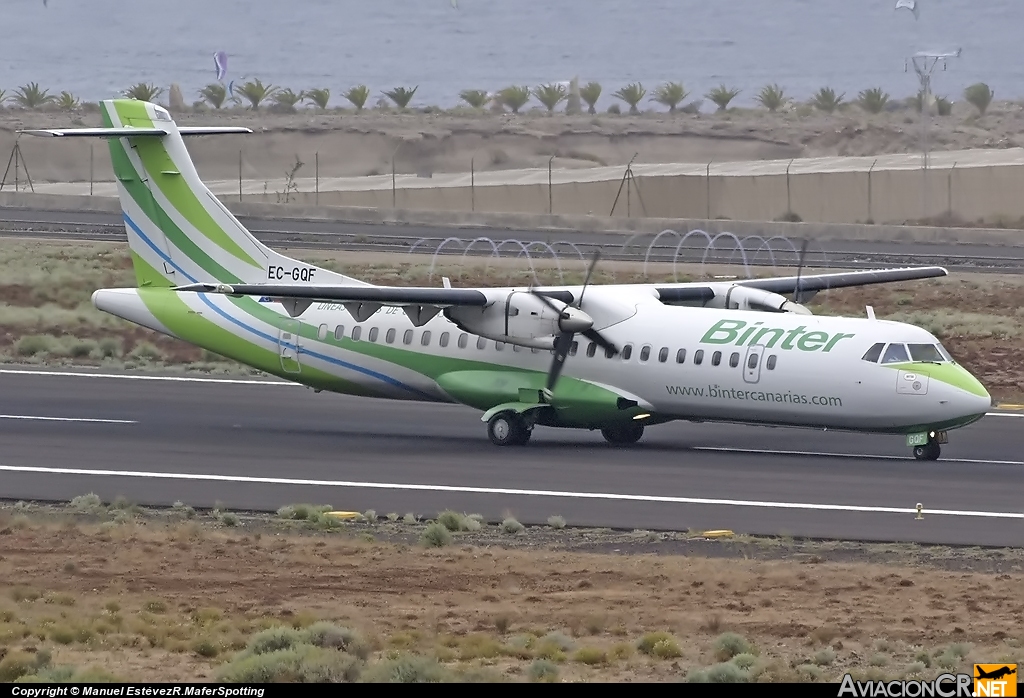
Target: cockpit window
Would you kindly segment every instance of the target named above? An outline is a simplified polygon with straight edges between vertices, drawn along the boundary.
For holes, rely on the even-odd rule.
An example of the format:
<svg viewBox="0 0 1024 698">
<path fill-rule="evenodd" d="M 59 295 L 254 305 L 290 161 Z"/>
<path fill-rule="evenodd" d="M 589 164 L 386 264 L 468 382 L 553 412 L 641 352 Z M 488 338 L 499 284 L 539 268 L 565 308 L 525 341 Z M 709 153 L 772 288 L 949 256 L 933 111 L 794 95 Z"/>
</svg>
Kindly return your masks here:
<svg viewBox="0 0 1024 698">
<path fill-rule="evenodd" d="M 869 349 L 862 358 L 865 361 L 873 363 L 877 363 L 878 360 L 884 347 L 884 343 L 876 343 Z"/>
<path fill-rule="evenodd" d="M 935 345 L 937 349 L 947 362 L 954 363 L 956 362 L 951 355 L 945 349 L 940 343 L 939 345 Z"/>
<path fill-rule="evenodd" d="M 916 362 L 928 362 L 939 363 L 945 360 L 935 345 L 929 344 L 909 344 L 908 346 L 912 360 Z"/>
<path fill-rule="evenodd" d="M 889 344 L 885 351 L 882 361 L 883 364 L 905 362 L 910 361 L 904 344 Z"/>
<path fill-rule="evenodd" d="M 165 121 L 171 121 L 169 114 L 165 110 L 160 107 L 154 107 L 155 117 L 156 120 Z"/>
</svg>

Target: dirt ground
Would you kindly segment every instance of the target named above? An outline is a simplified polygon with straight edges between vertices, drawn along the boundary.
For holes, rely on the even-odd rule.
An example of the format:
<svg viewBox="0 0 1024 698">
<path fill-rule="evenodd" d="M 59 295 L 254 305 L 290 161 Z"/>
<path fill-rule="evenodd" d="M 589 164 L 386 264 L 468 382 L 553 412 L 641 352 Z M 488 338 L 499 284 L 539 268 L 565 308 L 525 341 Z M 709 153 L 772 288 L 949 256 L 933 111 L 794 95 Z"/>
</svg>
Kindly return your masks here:
<svg viewBox="0 0 1024 698">
<path fill-rule="evenodd" d="M 368 664 L 407 656 L 434 657 L 452 671 L 487 671 L 490 679 L 536 680 L 544 663 L 563 681 L 689 681 L 733 655 L 745 681 L 837 680 L 848 671 L 861 678 L 935 677 L 942 670 L 968 668 L 971 662 L 1024 661 L 1024 605 L 1019 594 L 1024 557 L 1021 551 L 887 546 L 751 538 L 712 540 L 698 532 L 672 534 L 542 527 L 511 533 L 486 521 L 476 532 L 455 532 L 445 546 L 430 548 L 421 543 L 426 524 L 368 512 L 372 519 L 329 524 L 223 512 L 142 511 L 125 502 L 87 507 L 80 502 L 72 507 L 6 504 L 0 512 L 0 655 L 48 654 L 54 664 L 98 668 L 126 680 L 214 681 L 256 630 L 278 624 L 300 628 L 325 619 L 358 631 L 368 646 Z M 644 636 L 654 632 L 668 633 L 656 653 L 643 652 Z"/>
<path fill-rule="evenodd" d="M 343 109 L 317 110 L 303 107 L 294 113 L 255 112 L 239 108 L 175 113 L 175 120 L 184 125 L 245 125 L 256 132 L 239 141 L 231 138 L 209 140 L 193 156 L 200 174 L 207 179 L 235 179 L 238 175 L 240 148 L 244 178 L 282 177 L 299 156 L 309 174 L 318 153 L 320 177 L 373 175 L 391 172 L 393 156 L 397 173 L 466 172 L 472 164 L 477 171 L 545 167 L 554 154 L 556 168 L 573 168 L 626 164 L 635 154 L 637 163 L 672 162 L 713 162 L 841 155 L 870 155 L 920 151 L 920 114 L 905 102 L 892 102 L 893 110 L 872 116 L 853 104 L 829 115 L 802 105 L 776 113 L 751 109 L 732 109 L 724 113 L 687 114 L 650 111 L 639 115 L 601 113 L 575 116 L 531 110 L 518 115 L 467 110 L 397 112 L 389 109 L 368 109 L 360 113 Z M 1024 104 L 995 101 L 982 118 L 970 104 L 957 102 L 950 117 L 932 116 L 929 138 L 933 151 L 1024 146 Z M 22 154 L 35 182 L 89 181 L 90 143 L 21 138 Z M 75 113 L 21 111 L 12 107 L 0 108 L 0 153 L 10 154 L 18 128 L 101 125 L 94 104 L 92 109 Z M 110 173 L 105 148 L 96 148 L 94 168 L 96 173 Z M 97 174 L 97 180 L 108 180 L 107 174 Z"/>
</svg>

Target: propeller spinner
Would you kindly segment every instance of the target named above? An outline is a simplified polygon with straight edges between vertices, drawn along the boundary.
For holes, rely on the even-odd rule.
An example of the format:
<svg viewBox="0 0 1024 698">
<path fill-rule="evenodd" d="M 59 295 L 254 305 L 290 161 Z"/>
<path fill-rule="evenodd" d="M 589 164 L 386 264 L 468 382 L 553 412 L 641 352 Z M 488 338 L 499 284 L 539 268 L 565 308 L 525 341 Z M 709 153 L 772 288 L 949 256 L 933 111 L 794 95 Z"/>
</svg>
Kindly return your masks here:
<svg viewBox="0 0 1024 698">
<path fill-rule="evenodd" d="M 573 303 L 560 308 L 549 298 L 531 289 L 532 293 L 559 315 L 558 326 L 560 331 L 554 344 L 554 357 L 543 394 L 546 401 L 550 403 L 553 397 L 553 392 L 576 334 L 580 334 L 594 342 L 613 355 L 617 355 L 619 351 L 615 345 L 593 329 L 594 320 L 580 309 L 585 292 L 600 255 L 599 249 L 595 254 L 587 273 L 579 298 Z"/>
</svg>

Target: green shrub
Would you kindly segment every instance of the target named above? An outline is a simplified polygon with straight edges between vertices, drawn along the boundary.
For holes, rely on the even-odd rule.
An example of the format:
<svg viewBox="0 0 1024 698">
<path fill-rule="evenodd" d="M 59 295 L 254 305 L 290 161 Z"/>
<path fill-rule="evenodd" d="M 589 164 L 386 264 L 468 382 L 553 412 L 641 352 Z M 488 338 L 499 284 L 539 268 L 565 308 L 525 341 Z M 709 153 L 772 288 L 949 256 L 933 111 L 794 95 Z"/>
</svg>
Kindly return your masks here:
<svg viewBox="0 0 1024 698">
<path fill-rule="evenodd" d="M 14 350 L 17 355 L 27 357 L 50 352 L 55 345 L 53 336 L 47 335 L 29 335 L 22 337 L 15 342 Z"/>
<path fill-rule="evenodd" d="M 315 647 L 311 645 L 297 644 L 289 648 L 248 655 L 242 655 L 220 669 L 217 676 L 220 681 L 232 683 L 349 683 L 358 680 L 362 669 L 362 663 L 358 658 L 340 651 Z"/>
<path fill-rule="evenodd" d="M 588 665 L 598 665 L 607 663 L 607 653 L 603 649 L 592 647 L 583 647 L 576 651 L 573 656 L 573 660 L 580 663 Z"/>
<path fill-rule="evenodd" d="M 559 678 L 559 670 L 557 665 L 550 661 L 545 659 L 538 659 L 533 661 L 528 670 L 527 674 L 531 681 L 538 682 L 556 682 Z"/>
<path fill-rule="evenodd" d="M 786 104 L 786 99 L 783 88 L 776 84 L 763 87 L 759 93 L 756 99 L 759 103 L 771 112 L 775 112 Z"/>
<path fill-rule="evenodd" d="M 640 652 L 654 657 L 654 648 L 660 642 L 670 642 L 675 643 L 676 639 L 670 633 L 663 631 L 658 631 L 645 634 L 637 643 L 637 648 Z"/>
<path fill-rule="evenodd" d="M 449 529 L 440 523 L 435 522 L 428 525 L 421 536 L 421 543 L 426 547 L 445 547 L 451 543 L 452 537 Z"/>
<path fill-rule="evenodd" d="M 286 649 L 290 649 L 306 641 L 303 633 L 291 627 L 279 625 L 265 629 L 252 637 L 246 647 L 246 653 L 253 655 L 258 655 Z"/>
<path fill-rule="evenodd" d="M 673 639 L 662 639 L 655 643 L 651 651 L 651 655 L 660 659 L 678 658 L 683 654 L 677 642 Z"/>
<path fill-rule="evenodd" d="M 452 683 L 455 678 L 452 673 L 432 658 L 412 655 L 408 655 L 378 662 L 363 672 L 362 681 L 370 683 Z"/>
<path fill-rule="evenodd" d="M 742 670 L 747 671 L 756 664 L 757 658 L 755 655 L 747 653 L 743 653 L 735 656 L 729 661 Z"/>
<path fill-rule="evenodd" d="M 814 655 L 813 662 L 815 665 L 822 666 L 830 666 L 836 661 L 836 653 L 832 650 L 827 648 L 822 650 L 821 650 Z"/>
<path fill-rule="evenodd" d="M 566 522 L 564 518 L 560 516 L 552 516 L 548 518 L 547 522 L 549 526 L 555 529 L 564 529 L 566 525 Z"/>
<path fill-rule="evenodd" d="M 446 510 L 438 515 L 437 522 L 445 527 L 448 531 L 457 532 L 462 529 L 463 521 L 463 517 L 462 515 L 450 510 Z"/>
<path fill-rule="evenodd" d="M 748 682 L 749 678 L 747 674 L 734 664 L 727 662 L 713 665 L 705 669 L 699 669 L 691 671 L 687 676 L 687 681 L 695 683 L 739 683 Z"/>
<path fill-rule="evenodd" d="M 198 656 L 206 658 L 213 658 L 219 655 L 220 650 L 219 646 L 208 638 L 201 638 L 194 641 L 192 645 L 192 651 Z"/>
<path fill-rule="evenodd" d="M 716 658 L 721 662 L 725 662 L 736 655 L 750 653 L 751 648 L 748 642 L 739 634 L 732 632 L 727 632 L 720 635 L 716 640 L 714 644 Z"/>
<path fill-rule="evenodd" d="M 319 621 L 309 626 L 303 631 L 304 641 L 309 644 L 322 648 L 340 650 L 357 656 L 361 659 L 366 659 L 370 653 L 370 648 L 356 631 L 324 621 Z"/>
<path fill-rule="evenodd" d="M 70 504 L 71 508 L 81 512 L 90 513 L 97 513 L 105 508 L 99 496 L 94 493 L 77 496 L 71 500 Z"/>
<path fill-rule="evenodd" d="M 965 100 L 977 108 L 980 114 L 984 115 L 989 107 L 994 96 L 994 93 L 986 83 L 977 83 L 965 88 L 964 95 Z"/>
<path fill-rule="evenodd" d="M 503 520 L 501 527 L 502 527 L 503 532 L 514 535 L 520 533 L 525 530 L 525 527 L 514 518 L 509 517 Z"/>
</svg>

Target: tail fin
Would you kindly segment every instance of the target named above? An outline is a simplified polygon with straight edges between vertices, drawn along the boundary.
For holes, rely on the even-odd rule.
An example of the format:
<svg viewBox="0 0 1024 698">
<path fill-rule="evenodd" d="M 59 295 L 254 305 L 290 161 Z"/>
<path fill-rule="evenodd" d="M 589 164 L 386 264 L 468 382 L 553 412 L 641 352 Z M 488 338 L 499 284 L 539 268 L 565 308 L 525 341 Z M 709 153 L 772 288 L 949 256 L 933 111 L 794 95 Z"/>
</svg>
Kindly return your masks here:
<svg viewBox="0 0 1024 698">
<path fill-rule="evenodd" d="M 117 99 L 100 102 L 104 128 L 32 130 L 24 133 L 59 137 L 88 136 L 107 138 L 135 273 L 140 287 L 170 287 L 202 282 L 241 283 L 299 283 L 312 280 L 321 283 L 362 285 L 366 283 L 279 254 L 259 242 L 212 193 L 200 179 L 181 136 L 252 132 L 248 129 L 228 127 L 178 127 L 165 109 L 155 104 L 131 99 Z"/>
</svg>

